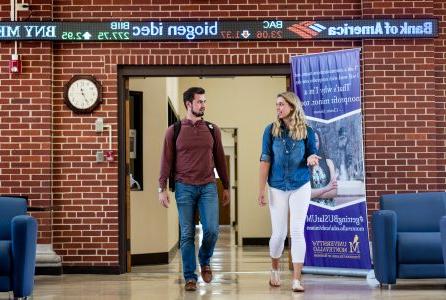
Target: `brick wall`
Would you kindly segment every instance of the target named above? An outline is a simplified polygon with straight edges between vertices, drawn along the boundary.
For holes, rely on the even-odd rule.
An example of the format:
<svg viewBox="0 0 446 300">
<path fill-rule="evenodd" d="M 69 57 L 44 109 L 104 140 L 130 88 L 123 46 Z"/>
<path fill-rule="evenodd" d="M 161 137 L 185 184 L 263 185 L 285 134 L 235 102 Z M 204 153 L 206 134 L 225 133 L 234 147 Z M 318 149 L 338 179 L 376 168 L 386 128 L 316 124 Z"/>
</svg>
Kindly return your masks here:
<svg viewBox="0 0 446 300">
<path fill-rule="evenodd" d="M 385 193 L 433 190 L 445 190 L 444 156 L 441 148 L 444 144 L 444 136 L 439 135 L 443 127 L 440 121 L 444 119 L 444 98 L 440 99 L 439 94 L 444 94 L 444 86 L 440 87 L 438 76 L 445 76 L 438 71 L 444 68 L 438 58 L 438 46 L 443 44 L 441 36 L 439 39 L 397 40 L 363 40 L 363 61 L 365 141 L 367 191 L 369 214 L 378 207 L 379 196 Z M 434 1 L 363 1 L 363 18 L 397 17 L 436 17 L 437 7 L 434 13 Z M 443 6 L 436 2 L 436 6 Z"/>
<path fill-rule="evenodd" d="M 446 189 L 446 110 L 446 1 L 443 0 L 434 2 L 434 15 L 439 19 L 439 37 L 434 42 L 434 62 L 435 84 L 435 90 L 436 142 L 436 151 L 437 158 L 436 167 L 438 171 L 437 179 L 438 181 L 438 189 L 442 190 Z"/>
<path fill-rule="evenodd" d="M 117 150 L 117 106 L 116 65 L 110 68 L 110 63 L 106 63 L 114 55 L 108 47 L 113 45 L 103 45 L 97 44 L 55 43 L 53 51 L 54 64 L 53 103 L 54 128 L 53 132 L 54 162 L 53 191 L 55 209 L 53 230 L 54 240 L 54 247 L 63 258 L 65 265 L 80 263 L 86 265 L 93 264 L 97 266 L 104 265 L 116 264 L 118 260 L 118 202 L 117 163 L 95 163 L 95 150 L 108 149 L 107 133 L 97 134 L 94 127 L 96 117 L 103 117 L 106 124 L 113 124 L 113 149 Z M 68 110 L 63 101 L 63 85 L 75 74 L 93 74 L 103 87 L 103 104 L 93 114 L 77 115 Z M 116 49 L 121 54 L 123 49 Z"/>
<path fill-rule="evenodd" d="M 14 42 L 0 42 L 0 194 L 29 196 L 30 206 L 51 207 L 51 164 L 52 94 L 52 88 L 51 84 L 52 76 L 52 44 L 48 42 L 19 42 L 18 47 L 22 60 L 23 74 L 17 75 L 9 75 L 8 63 L 14 50 Z M 51 243 L 51 212 L 36 212 L 32 214 L 39 220 L 39 233 L 38 237 L 40 243 Z M 51 6 L 42 1 L 31 1 L 37 13 L 33 15 L 33 20 L 51 19 Z M 0 21 L 8 21 L 10 17 L 10 0 L 0 0 Z M 20 12 L 19 18 L 27 17 L 28 12 Z"/>
<path fill-rule="evenodd" d="M 356 47 L 363 47 L 362 54 L 367 185 L 369 213 L 377 208 L 377 199 L 381 193 L 404 191 L 445 190 L 446 186 L 444 168 L 445 110 L 444 3 L 431 1 L 365 1 L 344 0 L 332 5 L 332 1 L 237 0 L 202 1 L 182 0 L 170 5 L 161 0 L 139 0 L 127 1 L 105 0 L 54 0 L 50 7 L 44 6 L 44 1 L 31 0 L 32 15 L 29 20 L 47 19 L 52 15 L 55 21 L 101 20 L 106 21 L 113 19 L 134 20 L 161 19 L 165 20 L 204 19 L 281 19 L 403 17 L 430 17 L 441 14 L 441 36 L 437 39 L 406 40 L 241 42 L 85 43 L 23 43 L 25 65 L 23 74 L 16 78 L 8 74 L 6 68 L 12 43 L 0 43 L 0 109 L 1 193 L 29 193 L 33 203 L 54 201 L 53 229 L 41 227 L 41 240 L 52 234 L 55 249 L 62 255 L 65 265 L 118 265 L 118 234 L 117 163 L 99 164 L 94 162 L 96 148 L 107 148 L 104 135 L 97 135 L 94 130 L 94 119 L 101 117 L 114 128 L 114 149 L 117 149 L 117 64 L 124 64 L 248 64 L 287 63 L 291 55 L 310 53 Z M 75 74 L 93 74 L 102 83 L 104 103 L 93 114 L 81 116 L 72 114 L 63 103 L 63 84 Z M 0 0 L 0 18 L 5 21 L 9 16 L 9 0 Z M 30 88 L 30 95 L 13 89 L 14 84 L 22 91 Z M 41 223 L 48 222 L 48 218 L 40 215 Z M 20 176 L 12 174 L 14 169 L 20 170 Z"/>
</svg>

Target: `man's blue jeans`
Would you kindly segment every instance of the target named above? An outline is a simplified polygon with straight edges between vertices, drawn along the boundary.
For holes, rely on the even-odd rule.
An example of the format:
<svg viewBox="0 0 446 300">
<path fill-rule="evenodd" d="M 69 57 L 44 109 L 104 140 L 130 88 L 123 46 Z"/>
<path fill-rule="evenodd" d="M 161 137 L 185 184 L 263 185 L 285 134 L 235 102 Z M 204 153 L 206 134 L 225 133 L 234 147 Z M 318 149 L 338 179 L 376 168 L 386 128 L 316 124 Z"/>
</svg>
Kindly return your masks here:
<svg viewBox="0 0 446 300">
<path fill-rule="evenodd" d="M 195 210 L 198 208 L 203 231 L 203 235 L 202 244 L 199 250 L 198 256 L 200 265 L 210 265 L 210 261 L 217 241 L 219 229 L 219 213 L 218 196 L 216 184 L 212 183 L 200 185 L 195 185 L 185 184 L 177 181 L 175 185 L 175 194 L 179 216 L 180 232 L 180 245 L 182 257 L 183 269 L 183 274 L 186 281 L 192 279 L 197 280 L 197 276 L 195 273 L 196 268 L 195 245 L 195 221 L 194 223 Z"/>
</svg>

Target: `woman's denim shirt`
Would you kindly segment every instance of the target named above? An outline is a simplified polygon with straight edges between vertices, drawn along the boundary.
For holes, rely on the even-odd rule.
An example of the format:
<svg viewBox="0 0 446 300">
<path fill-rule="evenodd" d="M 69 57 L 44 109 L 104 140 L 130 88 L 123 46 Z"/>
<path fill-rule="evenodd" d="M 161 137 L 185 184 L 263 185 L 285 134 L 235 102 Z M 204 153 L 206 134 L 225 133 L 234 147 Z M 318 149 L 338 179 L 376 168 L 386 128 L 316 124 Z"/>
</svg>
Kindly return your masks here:
<svg viewBox="0 0 446 300">
<path fill-rule="evenodd" d="M 313 130 L 307 126 L 307 136 L 306 140 L 293 140 L 288 134 L 289 131 L 282 126 L 281 129 L 281 137 L 272 137 L 272 128 L 273 124 L 269 124 L 265 129 L 263 136 L 262 151 L 260 161 L 270 162 L 270 166 L 268 178 L 268 183 L 270 187 L 285 191 L 295 190 L 307 183 L 310 179 L 309 169 L 307 165 L 306 158 L 311 155 L 317 153 L 315 142 L 315 135 Z"/>
</svg>

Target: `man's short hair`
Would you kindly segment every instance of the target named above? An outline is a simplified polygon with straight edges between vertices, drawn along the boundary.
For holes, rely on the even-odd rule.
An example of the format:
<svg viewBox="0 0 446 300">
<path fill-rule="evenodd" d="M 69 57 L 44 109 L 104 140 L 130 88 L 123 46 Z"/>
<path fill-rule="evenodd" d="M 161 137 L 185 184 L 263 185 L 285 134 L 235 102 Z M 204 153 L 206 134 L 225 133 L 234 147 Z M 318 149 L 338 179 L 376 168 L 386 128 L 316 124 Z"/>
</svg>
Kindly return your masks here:
<svg viewBox="0 0 446 300">
<path fill-rule="evenodd" d="M 186 102 L 192 102 L 195 94 L 199 94 L 200 95 L 205 94 L 205 90 L 203 88 L 199 87 L 192 87 L 188 89 L 183 93 L 183 98 L 184 106 L 187 108 Z"/>
</svg>

